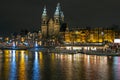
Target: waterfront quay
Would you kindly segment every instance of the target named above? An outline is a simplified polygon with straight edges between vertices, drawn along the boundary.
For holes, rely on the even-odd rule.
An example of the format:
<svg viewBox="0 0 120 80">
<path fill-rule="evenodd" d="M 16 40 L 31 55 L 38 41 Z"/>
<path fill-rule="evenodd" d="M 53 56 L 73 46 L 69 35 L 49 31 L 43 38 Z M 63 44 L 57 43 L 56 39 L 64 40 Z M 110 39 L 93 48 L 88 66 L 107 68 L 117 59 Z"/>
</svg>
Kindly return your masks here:
<svg viewBox="0 0 120 80">
<path fill-rule="evenodd" d="M 75 45 L 71 44 L 63 44 L 59 45 L 61 44 L 57 45 L 39 45 L 37 41 L 35 43 L 31 44 L 29 44 L 26 42 L 27 45 L 23 44 L 19 45 L 17 42 L 17 45 L 15 44 L 16 42 L 9 43 L 9 45 L 7 42 L 7 46 L 5 43 L 1 43 L 0 50 L 1 48 L 1 53 L 3 49 L 4 50 L 22 50 L 37 51 L 42 51 L 44 53 L 59 53 L 66 54 L 64 53 L 73 54 L 78 54 L 78 53 L 82 54 L 93 55 L 108 56 L 120 56 L 120 52 L 119 45 L 117 45 L 118 47 L 111 48 L 114 46 L 111 46 L 110 48 L 111 43 L 110 45 L 102 43 L 88 43 L 74 44 Z M 30 45 L 32 46 L 29 46 Z"/>
<path fill-rule="evenodd" d="M 0 44 L 0 49 L 2 54 L 3 50 L 21 50 L 36 51 L 42 51 L 44 53 L 54 53 L 67 54 L 65 53 L 72 54 L 79 54 L 77 53 L 91 55 L 106 56 L 120 56 L 120 45 L 118 41 L 118 43 L 114 42 L 107 42 L 91 43 L 93 42 L 89 43 L 83 43 L 73 42 L 75 41 L 67 43 L 66 42 L 62 43 L 58 40 L 54 41 L 53 39 L 52 41 L 48 39 L 44 40 L 35 39 L 31 40 L 29 40 L 22 38 L 21 41 L 13 39 L 5 40 L 3 40 Z"/>
</svg>

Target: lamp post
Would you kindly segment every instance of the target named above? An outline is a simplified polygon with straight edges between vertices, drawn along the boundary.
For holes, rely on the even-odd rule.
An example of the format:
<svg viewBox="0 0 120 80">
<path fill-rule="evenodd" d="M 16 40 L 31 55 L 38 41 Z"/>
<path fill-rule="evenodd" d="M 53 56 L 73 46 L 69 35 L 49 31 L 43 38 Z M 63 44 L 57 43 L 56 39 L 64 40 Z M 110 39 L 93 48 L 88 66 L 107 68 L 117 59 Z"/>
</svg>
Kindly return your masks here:
<svg viewBox="0 0 120 80">
<path fill-rule="evenodd" d="M 102 38 L 102 44 L 104 41 L 103 36 L 104 38 L 104 32 L 101 32 Z"/>
</svg>

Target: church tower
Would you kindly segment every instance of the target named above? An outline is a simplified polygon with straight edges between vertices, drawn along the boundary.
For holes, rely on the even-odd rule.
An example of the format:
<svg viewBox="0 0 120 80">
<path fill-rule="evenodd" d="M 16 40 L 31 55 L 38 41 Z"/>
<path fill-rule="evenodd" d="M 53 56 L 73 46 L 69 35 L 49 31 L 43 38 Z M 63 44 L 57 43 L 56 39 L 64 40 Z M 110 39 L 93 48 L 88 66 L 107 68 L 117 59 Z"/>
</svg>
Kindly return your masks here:
<svg viewBox="0 0 120 80">
<path fill-rule="evenodd" d="M 64 23 L 64 16 L 63 11 L 60 11 L 60 18 L 61 24 Z"/>
<path fill-rule="evenodd" d="M 52 18 L 51 18 L 48 23 L 48 33 L 49 37 L 52 37 L 54 33 L 53 34 L 54 30 L 54 22 Z"/>
<path fill-rule="evenodd" d="M 41 29 L 43 38 L 46 38 L 47 36 L 47 24 L 48 18 L 46 8 L 46 6 L 44 6 L 44 9 L 42 14 L 42 18 Z"/>
<path fill-rule="evenodd" d="M 56 37 L 59 33 L 60 29 L 60 3 L 58 3 L 54 14 L 54 34 Z"/>
<path fill-rule="evenodd" d="M 42 38 L 46 39 L 44 38 L 58 37 L 59 35 L 60 29 L 64 22 L 64 16 L 63 11 L 61 11 L 60 3 L 58 3 L 56 7 L 55 13 L 54 14 L 53 19 L 51 18 L 52 19 L 48 19 L 47 10 L 46 11 L 46 7 L 45 5 L 43 11 L 42 15 L 41 26 Z"/>
</svg>

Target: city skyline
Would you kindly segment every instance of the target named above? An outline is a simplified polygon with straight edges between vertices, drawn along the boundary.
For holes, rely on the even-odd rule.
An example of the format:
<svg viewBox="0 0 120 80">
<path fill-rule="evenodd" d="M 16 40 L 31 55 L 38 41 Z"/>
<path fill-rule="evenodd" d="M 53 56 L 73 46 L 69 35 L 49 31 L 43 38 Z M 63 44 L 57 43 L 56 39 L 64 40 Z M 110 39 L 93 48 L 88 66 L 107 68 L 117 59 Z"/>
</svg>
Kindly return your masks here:
<svg viewBox="0 0 120 80">
<path fill-rule="evenodd" d="M 41 23 L 41 16 L 43 9 L 44 5 L 46 5 L 48 13 L 51 16 L 49 17 L 53 16 L 53 12 L 54 14 L 56 4 L 59 2 L 61 3 L 62 9 L 64 12 L 65 18 L 65 22 L 67 22 L 70 28 L 71 27 L 76 27 L 87 26 L 100 27 L 109 26 L 113 24 L 120 25 L 119 20 L 120 18 L 119 13 L 120 13 L 119 9 L 120 5 L 117 3 L 120 1 L 116 0 L 112 1 L 113 0 L 99 1 L 93 1 L 95 0 L 90 1 L 86 0 L 87 1 L 80 0 L 82 1 L 76 1 L 68 0 L 64 1 L 64 0 L 49 1 L 43 0 L 45 1 L 39 0 L 33 1 L 26 1 L 20 0 L 22 1 L 17 1 L 13 0 L 11 1 L 5 0 L 7 1 L 1 1 L 0 4 L 1 8 L 0 6 L 1 11 L 0 16 L 0 33 L 13 32 L 20 31 L 21 29 L 36 30 L 40 29 Z"/>
</svg>

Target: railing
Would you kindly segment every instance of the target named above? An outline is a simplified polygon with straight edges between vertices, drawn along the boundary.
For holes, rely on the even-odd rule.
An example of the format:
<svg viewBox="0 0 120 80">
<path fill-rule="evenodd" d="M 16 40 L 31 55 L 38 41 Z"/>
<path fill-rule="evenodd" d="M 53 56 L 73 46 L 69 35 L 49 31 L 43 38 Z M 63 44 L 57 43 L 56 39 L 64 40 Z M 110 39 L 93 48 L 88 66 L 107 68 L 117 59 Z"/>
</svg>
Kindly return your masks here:
<svg viewBox="0 0 120 80">
<path fill-rule="evenodd" d="M 102 43 L 76 43 L 72 44 L 62 44 L 65 46 L 104 46 L 106 44 Z"/>
</svg>

